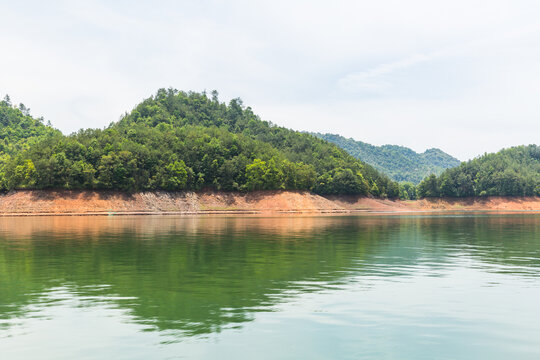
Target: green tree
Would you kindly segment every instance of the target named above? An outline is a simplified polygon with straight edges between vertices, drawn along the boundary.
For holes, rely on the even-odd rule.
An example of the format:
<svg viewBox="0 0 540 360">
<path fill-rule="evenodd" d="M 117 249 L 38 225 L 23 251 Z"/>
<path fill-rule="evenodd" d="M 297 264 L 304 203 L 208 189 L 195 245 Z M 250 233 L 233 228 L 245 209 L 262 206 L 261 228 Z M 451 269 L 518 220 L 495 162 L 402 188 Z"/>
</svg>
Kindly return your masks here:
<svg viewBox="0 0 540 360">
<path fill-rule="evenodd" d="M 436 175 L 432 174 L 421 182 L 418 186 L 417 190 L 419 198 L 430 197 L 440 197 L 440 187 L 438 179 Z"/>
<path fill-rule="evenodd" d="M 400 193 L 399 198 L 405 200 L 413 200 L 417 199 L 417 192 L 416 187 L 413 183 L 409 182 L 404 182 L 399 185 L 399 189 Z"/>
<path fill-rule="evenodd" d="M 267 173 L 268 169 L 266 162 L 259 159 L 254 159 L 252 163 L 246 166 L 246 188 L 249 190 L 261 190 L 265 188 L 265 174 Z"/>
<path fill-rule="evenodd" d="M 282 170 L 278 168 L 276 164 L 276 160 L 273 158 L 267 163 L 266 170 L 263 176 L 263 184 L 264 182 L 263 189 L 280 189 L 284 187 L 283 183 L 284 175 Z"/>
<path fill-rule="evenodd" d="M 181 161 L 176 161 L 167 165 L 161 180 L 161 187 L 166 190 L 181 190 L 185 189 L 187 184 L 188 178 L 188 173 L 187 168 L 183 160 L 179 160 Z"/>
</svg>

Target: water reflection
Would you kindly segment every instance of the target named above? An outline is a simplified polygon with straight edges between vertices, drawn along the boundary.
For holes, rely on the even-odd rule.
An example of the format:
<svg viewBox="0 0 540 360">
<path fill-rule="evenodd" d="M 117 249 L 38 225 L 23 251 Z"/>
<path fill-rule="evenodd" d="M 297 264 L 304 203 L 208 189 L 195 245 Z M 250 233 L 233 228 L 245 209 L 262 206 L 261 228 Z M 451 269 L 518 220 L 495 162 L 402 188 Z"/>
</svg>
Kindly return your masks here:
<svg viewBox="0 0 540 360">
<path fill-rule="evenodd" d="M 475 216 L 360 216 L 260 217 L 75 217 L 0 218 L 0 337 L 23 319 L 55 315 L 43 310 L 60 306 L 121 311 L 123 320 L 138 323 L 140 331 L 155 330 L 170 334 L 176 339 L 219 333 L 226 329 L 239 328 L 259 314 L 273 311 L 305 294 L 348 289 L 354 284 L 355 289 L 366 290 L 383 281 L 407 284 L 407 280 L 419 277 L 443 279 L 453 272 L 464 269 L 479 269 L 485 273 L 505 274 L 521 279 L 537 280 L 540 268 L 540 217 L 535 215 Z M 483 286 L 498 286 L 487 282 Z"/>
</svg>

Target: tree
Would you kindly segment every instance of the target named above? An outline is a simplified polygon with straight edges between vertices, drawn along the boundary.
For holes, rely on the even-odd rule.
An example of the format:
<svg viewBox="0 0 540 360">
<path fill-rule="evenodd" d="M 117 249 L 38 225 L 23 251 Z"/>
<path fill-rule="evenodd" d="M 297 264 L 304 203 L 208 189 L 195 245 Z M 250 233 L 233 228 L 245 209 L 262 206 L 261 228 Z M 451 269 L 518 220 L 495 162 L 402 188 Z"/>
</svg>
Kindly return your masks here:
<svg viewBox="0 0 540 360">
<path fill-rule="evenodd" d="M 360 173 L 355 173 L 350 169 L 339 168 L 326 173 L 319 177 L 317 187 L 316 186 L 317 191 L 323 194 L 352 194 L 367 195 L 369 188 L 368 184 Z"/>
<path fill-rule="evenodd" d="M 188 173 L 187 168 L 183 160 L 179 160 L 181 161 L 176 161 L 167 165 L 161 180 L 161 187 L 166 190 L 171 190 L 173 191 L 185 189 L 187 183 L 188 177 Z"/>
<path fill-rule="evenodd" d="M 70 183 L 70 187 L 80 189 L 87 189 L 95 187 L 95 175 L 96 171 L 92 165 L 82 160 L 73 163 L 71 167 L 69 185 Z"/>
<path fill-rule="evenodd" d="M 282 170 L 276 166 L 276 161 L 273 157 L 268 163 L 265 172 L 263 176 L 263 184 L 264 182 L 263 189 L 279 189 L 283 188 L 283 180 L 284 176 Z"/>
<path fill-rule="evenodd" d="M 36 173 L 34 164 L 33 164 L 32 160 L 26 159 L 21 164 L 16 166 L 14 172 L 14 177 L 19 187 L 23 188 L 32 187 L 35 183 L 35 177 Z"/>
<path fill-rule="evenodd" d="M 268 169 L 266 162 L 256 158 L 252 163 L 246 166 L 246 188 L 249 190 L 259 190 L 264 189 L 265 185 L 265 181 L 264 177 Z"/>
<path fill-rule="evenodd" d="M 436 175 L 432 174 L 421 182 L 418 186 L 417 191 L 418 191 L 418 195 L 420 198 L 429 197 L 440 197 L 439 182 Z"/>
<path fill-rule="evenodd" d="M 399 185 L 399 190 L 400 194 L 399 195 L 400 199 L 407 200 L 413 200 L 417 199 L 417 192 L 416 187 L 413 183 L 409 182 L 404 182 Z"/>
</svg>

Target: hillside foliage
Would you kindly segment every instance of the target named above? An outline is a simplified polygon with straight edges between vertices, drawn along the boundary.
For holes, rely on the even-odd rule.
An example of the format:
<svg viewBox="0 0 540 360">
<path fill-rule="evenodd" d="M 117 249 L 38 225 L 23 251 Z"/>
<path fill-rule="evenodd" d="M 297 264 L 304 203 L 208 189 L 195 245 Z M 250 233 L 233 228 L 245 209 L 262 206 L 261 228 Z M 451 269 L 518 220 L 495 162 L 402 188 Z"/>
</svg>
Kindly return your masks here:
<svg viewBox="0 0 540 360">
<path fill-rule="evenodd" d="M 0 166 L 0 188 L 4 190 L 61 188 L 66 189 L 114 189 L 128 192 L 150 190 L 193 190 L 207 188 L 223 190 L 295 189 L 312 191 L 322 194 L 358 194 L 392 198 L 399 196 L 399 185 L 372 167 L 356 159 L 336 146 L 313 136 L 276 126 L 259 118 L 249 107 L 245 107 L 240 99 L 235 99 L 226 104 L 218 100 L 217 91 L 210 94 L 161 89 L 156 94 L 140 103 L 120 120 L 104 129 L 84 129 L 67 136 L 29 115 L 26 108 L 15 107 L 7 101 L 0 102 L 0 116 L 3 138 Z"/>
<path fill-rule="evenodd" d="M 23 104 L 19 104 L 17 107 L 12 105 L 8 95 L 0 103 L 0 156 L 4 157 L 27 149 L 41 140 L 59 132 L 51 127 L 43 124 L 43 118 L 36 119 L 30 116 L 30 110 Z"/>
<path fill-rule="evenodd" d="M 496 153 L 487 154 L 467 162 L 462 163 L 459 167 L 448 169 L 439 176 L 432 175 L 423 180 L 418 186 L 418 197 L 461 197 L 484 196 L 540 196 L 540 147 L 535 145 L 519 146 L 502 150 Z"/>
</svg>

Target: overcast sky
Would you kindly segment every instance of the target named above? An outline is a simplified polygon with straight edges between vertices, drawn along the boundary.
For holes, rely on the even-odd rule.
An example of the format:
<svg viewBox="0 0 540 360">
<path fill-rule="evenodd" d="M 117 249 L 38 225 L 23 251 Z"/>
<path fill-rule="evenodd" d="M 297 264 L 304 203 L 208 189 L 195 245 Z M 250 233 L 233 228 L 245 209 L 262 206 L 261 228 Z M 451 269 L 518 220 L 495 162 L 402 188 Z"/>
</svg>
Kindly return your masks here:
<svg viewBox="0 0 540 360">
<path fill-rule="evenodd" d="M 293 129 L 336 133 L 374 144 L 399 144 L 421 151 L 436 146 L 463 160 L 513 145 L 539 143 L 540 125 L 540 1 L 413 0 L 343 1 L 123 1 L 0 1 L 0 97 L 9 94 L 14 102 L 30 107 L 33 115 L 42 116 L 66 133 L 85 127 L 104 127 L 161 87 L 200 91 L 217 89 L 224 102 L 238 96 L 265 120 Z"/>
</svg>

